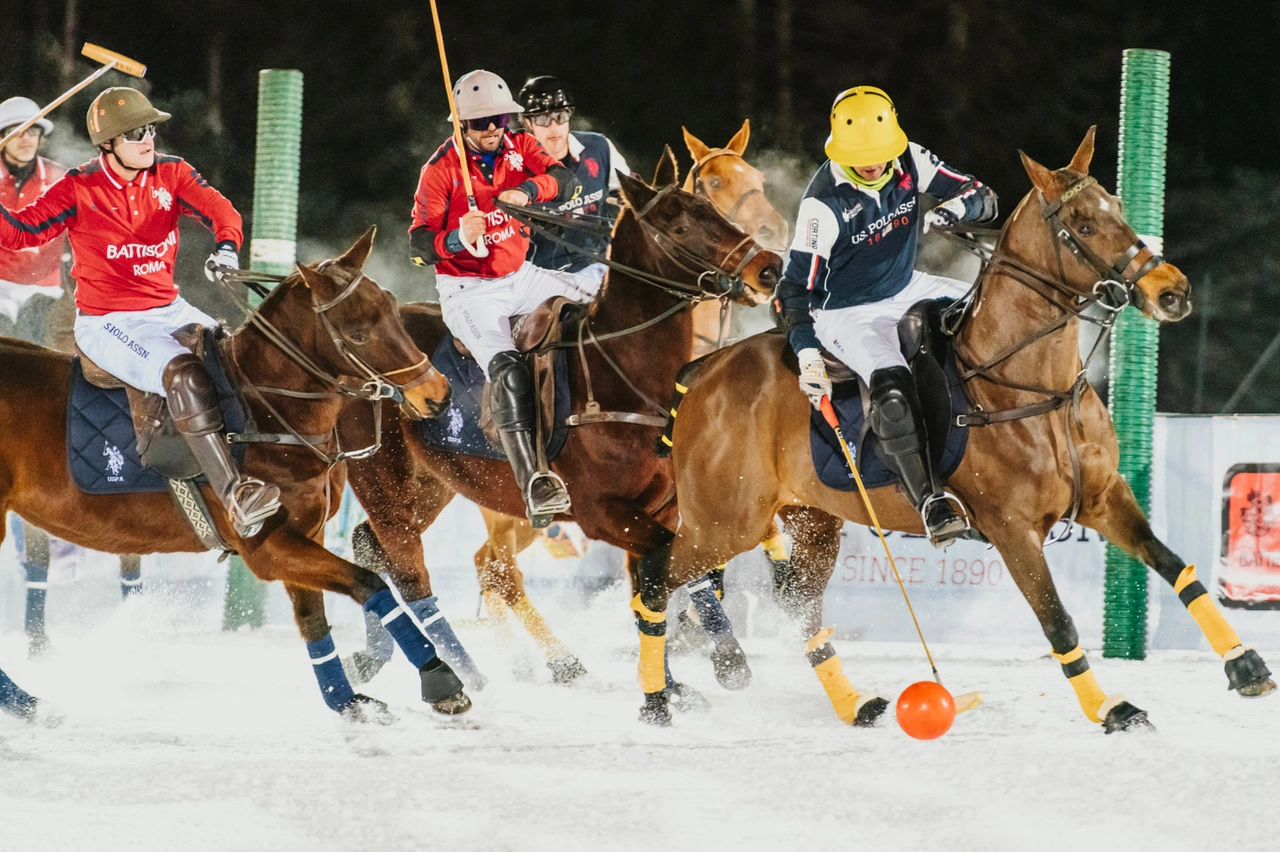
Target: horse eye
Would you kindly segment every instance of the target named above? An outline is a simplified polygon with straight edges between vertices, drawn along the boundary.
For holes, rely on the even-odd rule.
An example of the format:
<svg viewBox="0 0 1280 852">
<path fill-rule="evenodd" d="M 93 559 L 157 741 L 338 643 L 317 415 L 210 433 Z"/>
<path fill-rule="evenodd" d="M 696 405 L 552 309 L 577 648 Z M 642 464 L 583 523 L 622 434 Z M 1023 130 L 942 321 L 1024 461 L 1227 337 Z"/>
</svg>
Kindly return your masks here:
<svg viewBox="0 0 1280 852">
<path fill-rule="evenodd" d="M 677 226 L 673 229 L 673 233 L 677 236 L 683 236 L 688 230 L 683 226 Z"/>
<path fill-rule="evenodd" d="M 721 188 L 722 184 L 721 179 L 712 177 L 709 182 L 711 188 L 717 190 Z"/>
<path fill-rule="evenodd" d="M 1091 225 L 1085 224 L 1080 226 L 1079 233 L 1083 236 L 1091 236 L 1095 233 L 1095 229 Z"/>
<path fill-rule="evenodd" d="M 363 345 L 368 342 L 368 335 L 362 332 L 353 332 L 348 335 L 348 339 L 354 344 L 359 345 Z"/>
</svg>

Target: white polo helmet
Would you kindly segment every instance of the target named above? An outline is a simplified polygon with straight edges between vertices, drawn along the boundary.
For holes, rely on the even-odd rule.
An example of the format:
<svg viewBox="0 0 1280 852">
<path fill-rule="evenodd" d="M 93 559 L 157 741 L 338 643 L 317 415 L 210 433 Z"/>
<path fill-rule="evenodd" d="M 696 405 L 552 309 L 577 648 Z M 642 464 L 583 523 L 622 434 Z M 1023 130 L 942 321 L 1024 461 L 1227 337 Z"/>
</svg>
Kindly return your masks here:
<svg viewBox="0 0 1280 852">
<path fill-rule="evenodd" d="M 516 102 L 511 91 L 503 79 L 494 73 L 484 70 L 475 70 L 459 78 L 453 89 L 454 100 L 459 119 L 464 120 L 502 114 L 519 114 L 524 112 L 524 108 Z"/>
<path fill-rule="evenodd" d="M 35 102 L 28 98 L 19 96 L 10 98 L 0 103 L 0 131 L 22 124 L 40 111 L 40 107 Z M 46 135 L 52 132 L 54 128 L 54 124 L 45 118 L 40 118 L 36 123 Z"/>
</svg>

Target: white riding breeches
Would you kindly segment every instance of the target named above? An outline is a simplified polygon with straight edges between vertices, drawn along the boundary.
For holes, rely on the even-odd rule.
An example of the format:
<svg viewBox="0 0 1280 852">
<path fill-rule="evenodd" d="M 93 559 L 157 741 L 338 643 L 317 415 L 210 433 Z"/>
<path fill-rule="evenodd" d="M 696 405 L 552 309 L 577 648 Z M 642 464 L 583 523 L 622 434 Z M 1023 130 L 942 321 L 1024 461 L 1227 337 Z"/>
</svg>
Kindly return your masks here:
<svg viewBox="0 0 1280 852">
<path fill-rule="evenodd" d="M 897 366 L 908 366 L 901 352 L 897 329 L 898 323 L 908 309 L 918 301 L 944 297 L 961 298 L 971 286 L 958 280 L 915 271 L 906 288 L 889 300 L 839 309 L 814 311 L 816 335 L 825 348 L 868 383 L 876 370 Z"/>
<path fill-rule="evenodd" d="M 78 313 L 74 328 L 75 341 L 80 350 L 102 369 L 131 386 L 148 392 L 166 395 L 163 380 L 164 370 L 173 359 L 190 351 L 171 336 L 173 332 L 191 323 L 214 327 L 217 321 L 179 297 L 169 305 L 140 311 L 121 311 L 99 316 Z"/>
<path fill-rule="evenodd" d="M 486 278 L 437 275 L 436 281 L 444 322 L 454 336 L 466 346 L 487 376 L 489 363 L 498 353 L 516 349 L 511 332 L 511 318 L 531 312 L 547 299 L 560 295 L 582 304 L 591 301 L 599 291 L 600 281 L 580 274 L 542 269 L 526 261 L 514 272 L 500 278 Z"/>
</svg>

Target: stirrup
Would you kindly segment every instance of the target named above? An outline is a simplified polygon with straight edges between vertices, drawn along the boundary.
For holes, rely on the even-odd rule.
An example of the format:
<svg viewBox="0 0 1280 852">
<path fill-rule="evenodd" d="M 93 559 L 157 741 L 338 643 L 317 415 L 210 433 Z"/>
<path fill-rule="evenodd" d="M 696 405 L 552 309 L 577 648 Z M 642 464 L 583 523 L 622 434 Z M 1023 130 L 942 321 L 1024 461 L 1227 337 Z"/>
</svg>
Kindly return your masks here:
<svg viewBox="0 0 1280 852">
<path fill-rule="evenodd" d="M 566 485 L 561 477 L 553 471 L 533 473 L 526 487 L 524 497 L 531 526 L 536 529 L 542 529 L 548 526 L 555 514 L 566 513 L 571 510 L 571 502 Z M 533 502 L 533 490 L 536 483 L 550 479 L 558 494 L 551 494 L 551 498 L 536 506 Z"/>
<path fill-rule="evenodd" d="M 227 510 L 238 534 L 243 538 L 249 538 L 258 533 L 266 520 L 272 516 L 280 509 L 279 492 L 274 486 L 270 486 L 261 480 L 250 477 L 244 477 L 235 485 Z M 241 504 L 241 494 L 247 488 L 255 488 L 259 493 L 270 490 L 275 490 L 275 496 L 248 513 Z"/>
<path fill-rule="evenodd" d="M 921 519 L 927 534 L 932 544 L 944 550 L 953 542 L 959 538 L 964 537 L 971 531 L 971 524 L 964 504 L 952 493 L 944 491 L 940 494 L 931 496 L 925 499 L 920 510 Z M 928 515 L 930 507 L 941 501 L 954 503 L 959 509 L 959 513 L 945 523 L 941 529 L 935 530 L 928 524 Z"/>
</svg>

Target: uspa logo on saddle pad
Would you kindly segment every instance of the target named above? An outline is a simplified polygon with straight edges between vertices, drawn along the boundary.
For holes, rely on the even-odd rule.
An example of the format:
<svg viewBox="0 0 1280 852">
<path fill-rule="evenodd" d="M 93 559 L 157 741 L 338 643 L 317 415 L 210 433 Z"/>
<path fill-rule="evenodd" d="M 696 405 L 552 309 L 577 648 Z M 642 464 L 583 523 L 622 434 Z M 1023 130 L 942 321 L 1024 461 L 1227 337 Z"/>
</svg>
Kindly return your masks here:
<svg viewBox="0 0 1280 852">
<path fill-rule="evenodd" d="M 124 467 L 125 461 L 124 455 L 118 447 L 104 441 L 103 455 L 107 460 L 106 464 L 108 473 L 107 481 L 112 482 L 122 482 L 123 478 L 121 474 Z"/>
</svg>

